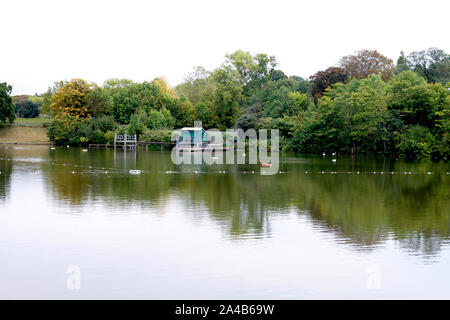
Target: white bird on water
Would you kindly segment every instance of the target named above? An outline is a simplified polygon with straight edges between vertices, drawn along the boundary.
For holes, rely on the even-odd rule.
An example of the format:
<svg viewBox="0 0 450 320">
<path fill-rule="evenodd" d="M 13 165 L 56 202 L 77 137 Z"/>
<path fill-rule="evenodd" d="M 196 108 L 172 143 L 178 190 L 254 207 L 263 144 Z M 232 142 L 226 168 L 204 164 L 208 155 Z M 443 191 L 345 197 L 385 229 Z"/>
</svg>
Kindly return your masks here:
<svg viewBox="0 0 450 320">
<path fill-rule="evenodd" d="M 333 162 L 334 162 L 338 161 L 335 159 L 330 160 Z"/>
</svg>

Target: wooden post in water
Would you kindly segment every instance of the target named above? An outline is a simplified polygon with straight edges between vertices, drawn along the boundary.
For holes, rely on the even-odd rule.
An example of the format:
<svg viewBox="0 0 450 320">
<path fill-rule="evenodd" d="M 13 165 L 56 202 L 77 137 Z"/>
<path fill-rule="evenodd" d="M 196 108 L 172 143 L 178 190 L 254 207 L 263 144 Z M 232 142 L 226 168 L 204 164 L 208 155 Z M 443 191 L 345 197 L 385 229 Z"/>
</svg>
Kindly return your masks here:
<svg viewBox="0 0 450 320">
<path fill-rule="evenodd" d="M 124 150 L 126 150 L 127 144 L 127 135 L 125 132 L 124 137 Z"/>
</svg>

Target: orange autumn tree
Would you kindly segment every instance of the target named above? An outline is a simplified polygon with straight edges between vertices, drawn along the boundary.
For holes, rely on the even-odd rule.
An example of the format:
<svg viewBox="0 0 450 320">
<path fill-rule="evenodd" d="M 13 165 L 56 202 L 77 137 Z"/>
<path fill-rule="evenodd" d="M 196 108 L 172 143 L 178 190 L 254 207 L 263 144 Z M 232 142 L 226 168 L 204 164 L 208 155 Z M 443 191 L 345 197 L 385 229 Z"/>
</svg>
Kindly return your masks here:
<svg viewBox="0 0 450 320">
<path fill-rule="evenodd" d="M 91 117 L 91 111 L 88 106 L 86 98 L 87 98 L 88 94 L 92 92 L 94 85 L 87 82 L 81 79 L 72 79 L 71 81 L 64 84 L 59 90 L 55 92 L 51 98 L 51 103 L 50 107 L 57 119 L 70 118 L 81 119 L 87 119 Z"/>
</svg>

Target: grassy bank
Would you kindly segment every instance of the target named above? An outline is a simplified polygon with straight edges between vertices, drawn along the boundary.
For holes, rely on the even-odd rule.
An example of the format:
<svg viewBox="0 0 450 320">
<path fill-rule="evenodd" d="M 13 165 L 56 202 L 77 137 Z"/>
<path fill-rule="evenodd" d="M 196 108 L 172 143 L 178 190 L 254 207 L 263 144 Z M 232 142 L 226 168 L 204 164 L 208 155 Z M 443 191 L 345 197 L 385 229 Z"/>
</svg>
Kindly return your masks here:
<svg viewBox="0 0 450 320">
<path fill-rule="evenodd" d="M 50 118 L 16 118 L 14 122 L 14 126 L 23 127 L 43 127 L 50 123 L 53 120 Z"/>
<path fill-rule="evenodd" d="M 50 143 L 46 133 L 47 129 L 41 126 L 5 126 L 0 128 L 0 143 Z"/>
</svg>

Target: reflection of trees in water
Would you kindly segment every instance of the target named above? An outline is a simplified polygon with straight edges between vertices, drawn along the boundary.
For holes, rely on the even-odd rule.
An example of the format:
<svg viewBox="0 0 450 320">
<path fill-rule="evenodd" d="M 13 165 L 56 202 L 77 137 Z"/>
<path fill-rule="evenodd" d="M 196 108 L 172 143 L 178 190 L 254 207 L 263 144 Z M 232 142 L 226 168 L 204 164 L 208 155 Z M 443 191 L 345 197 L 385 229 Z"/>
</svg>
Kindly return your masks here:
<svg viewBox="0 0 450 320">
<path fill-rule="evenodd" d="M 337 236 L 341 243 L 353 244 L 358 248 L 363 248 L 365 251 L 374 249 L 387 238 L 387 233 L 379 226 L 375 226 L 372 230 L 372 228 L 359 229 L 362 227 L 357 221 L 350 221 L 350 224 L 345 218 L 343 219 L 337 214 L 322 211 L 320 203 L 316 203 L 313 198 L 308 204 L 308 211 L 311 222 L 319 229 L 327 232 L 332 231 Z"/>
<path fill-rule="evenodd" d="M 449 237 L 448 210 L 448 188 L 440 175 L 420 175 L 413 178 L 397 176 L 366 175 L 362 176 L 329 175 L 319 179 L 312 177 L 304 176 L 304 186 L 308 186 L 301 193 L 305 195 L 306 201 L 302 200 L 301 206 L 309 210 L 313 221 L 317 222 L 321 226 L 326 225 L 328 229 L 335 230 L 336 234 L 360 246 L 370 248 L 382 243 L 386 238 L 406 235 L 401 241 L 403 246 L 411 245 L 410 249 L 427 253 L 431 250 L 439 250 L 445 239 Z M 414 241 L 409 242 L 404 239 L 411 239 L 419 232 L 424 239 L 422 246 L 416 246 Z"/>
<path fill-rule="evenodd" d="M 427 234 L 420 231 L 412 231 L 407 234 L 400 236 L 402 237 L 397 236 L 396 239 L 401 247 L 412 253 L 419 253 L 426 257 L 432 257 L 436 255 L 440 250 L 441 246 L 446 242 L 443 238 L 438 235 L 434 234 Z"/>
<path fill-rule="evenodd" d="M 177 175 L 178 179 L 173 180 L 172 188 L 190 203 L 200 203 L 207 207 L 210 214 L 214 220 L 220 222 L 220 226 L 227 229 L 231 236 L 236 238 L 247 237 L 262 237 L 270 235 L 270 227 L 268 219 L 267 212 L 270 208 L 264 204 L 257 189 L 257 178 L 249 176 L 248 179 L 244 179 L 238 174 L 224 174 L 205 173 L 188 178 Z"/>
<path fill-rule="evenodd" d="M 162 206 L 173 195 L 184 200 L 190 209 L 206 208 L 211 217 L 233 238 L 258 237 L 270 236 L 270 216 L 287 213 L 293 206 L 308 214 L 311 222 L 322 229 L 332 232 L 345 242 L 367 249 L 376 247 L 391 237 L 410 250 L 423 253 L 438 252 L 444 239 L 449 237 L 448 209 L 449 199 L 449 179 L 445 175 L 433 174 L 392 175 L 368 174 L 367 171 L 381 169 L 372 163 L 360 174 L 320 174 L 321 170 L 329 170 L 320 162 L 303 165 L 296 163 L 285 166 L 288 173 L 274 176 L 260 176 L 257 170 L 255 174 L 237 172 L 237 167 L 224 174 L 216 173 L 226 167 L 213 169 L 205 166 L 188 167 L 178 167 L 172 164 L 168 153 L 138 153 L 135 165 L 146 172 L 140 176 L 132 176 L 122 172 L 132 168 L 126 163 L 115 167 L 123 173 L 105 174 L 101 172 L 70 174 L 72 168 L 54 165 L 52 174 L 46 175 L 54 192 L 62 199 L 73 205 L 81 204 L 85 201 L 99 200 L 115 208 L 122 207 L 125 211 L 132 204 L 140 203 L 143 207 Z M 399 162 L 382 163 L 382 170 L 398 172 L 408 171 L 423 172 L 431 171 L 429 162 L 410 164 Z M 111 154 L 105 152 L 91 153 L 84 159 L 76 159 L 85 165 L 107 163 L 112 168 Z M 350 163 L 348 167 L 338 168 L 340 172 L 355 171 L 355 163 Z M 182 174 L 165 172 L 185 170 Z M 305 175 L 305 168 L 315 173 Z M 203 173 L 194 174 L 195 169 Z M 244 165 L 238 170 L 245 170 Z"/>
<path fill-rule="evenodd" d="M 11 176 L 13 169 L 13 162 L 4 158 L 0 155 L 0 167 L 0 200 L 5 200 L 9 194 L 10 190 L 11 182 Z"/>
</svg>

